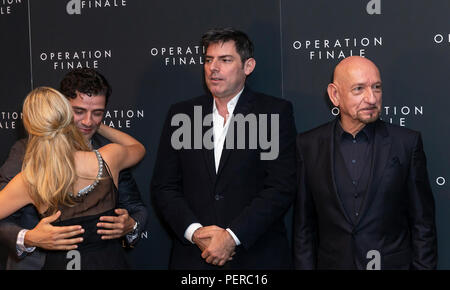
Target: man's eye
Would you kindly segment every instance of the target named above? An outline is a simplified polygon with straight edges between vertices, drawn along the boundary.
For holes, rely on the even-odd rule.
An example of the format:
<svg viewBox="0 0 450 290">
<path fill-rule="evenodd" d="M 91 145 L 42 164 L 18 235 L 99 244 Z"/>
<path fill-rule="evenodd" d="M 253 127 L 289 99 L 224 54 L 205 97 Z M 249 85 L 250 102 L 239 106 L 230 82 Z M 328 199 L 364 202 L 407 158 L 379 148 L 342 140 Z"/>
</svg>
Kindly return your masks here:
<svg viewBox="0 0 450 290">
<path fill-rule="evenodd" d="M 376 85 L 376 87 L 375 85 L 373 89 L 376 90 L 382 90 L 382 86 L 380 85 Z"/>
<path fill-rule="evenodd" d="M 74 110 L 74 113 L 78 115 L 82 114 L 84 112 L 79 110 Z"/>
</svg>

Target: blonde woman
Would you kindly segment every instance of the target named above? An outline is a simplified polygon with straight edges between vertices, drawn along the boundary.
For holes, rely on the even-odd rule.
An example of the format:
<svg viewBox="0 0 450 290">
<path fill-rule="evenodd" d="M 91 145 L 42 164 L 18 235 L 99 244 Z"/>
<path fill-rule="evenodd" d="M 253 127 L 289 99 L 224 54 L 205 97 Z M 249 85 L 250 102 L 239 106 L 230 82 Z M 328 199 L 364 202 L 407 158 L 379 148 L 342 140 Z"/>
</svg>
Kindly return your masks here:
<svg viewBox="0 0 450 290">
<path fill-rule="evenodd" d="M 117 186 L 119 172 L 138 163 L 145 154 L 145 147 L 131 136 L 102 124 L 97 132 L 113 142 L 93 152 L 87 145 L 84 138 L 73 123 L 73 114 L 70 104 L 66 98 L 56 90 L 48 87 L 40 87 L 33 90 L 24 101 L 23 110 L 23 123 L 29 135 L 29 139 L 21 173 L 14 177 L 0 193 L 0 220 L 28 204 L 33 203 L 43 218 L 60 211 L 60 215 L 55 225 L 81 225 L 85 232 L 79 239 L 83 241 L 78 246 L 81 260 L 80 269 L 123 269 L 127 266 L 119 240 L 103 240 L 96 233 L 96 224 L 101 215 L 113 215 L 117 202 Z M 65 251 L 48 251 L 44 269 L 66 269 L 69 261 Z"/>
</svg>

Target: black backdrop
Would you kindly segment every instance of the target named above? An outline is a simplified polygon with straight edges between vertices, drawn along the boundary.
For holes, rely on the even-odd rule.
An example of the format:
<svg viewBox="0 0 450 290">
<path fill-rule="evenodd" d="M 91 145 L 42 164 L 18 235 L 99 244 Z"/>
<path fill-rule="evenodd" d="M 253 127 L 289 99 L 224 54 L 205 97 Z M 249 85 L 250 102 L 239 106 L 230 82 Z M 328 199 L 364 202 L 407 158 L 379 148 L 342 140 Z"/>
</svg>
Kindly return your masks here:
<svg viewBox="0 0 450 290">
<path fill-rule="evenodd" d="M 201 0 L 193 1 L 171 0 L 161 1 L 127 0 L 0 0 L 0 164 L 5 160 L 11 146 L 23 133 L 21 122 L 21 105 L 26 94 L 34 87 L 44 85 L 58 87 L 59 82 L 68 69 L 82 66 L 96 68 L 112 83 L 113 92 L 105 119 L 106 124 L 122 129 L 142 140 L 148 151 L 147 157 L 133 170 L 143 198 L 149 209 L 149 222 L 141 242 L 128 254 L 134 269 L 167 269 L 171 239 L 155 214 L 150 199 L 149 186 L 163 120 L 170 104 L 202 94 L 204 90 L 202 72 L 202 49 L 199 45 L 200 36 L 209 28 L 231 26 L 247 32 L 255 44 L 256 69 L 247 83 L 255 90 L 289 99 L 294 105 L 297 128 L 299 132 L 312 128 L 334 117 L 325 97 L 325 90 L 333 68 L 342 58 L 351 55 L 363 55 L 373 60 L 380 68 L 384 85 L 383 120 L 422 131 L 428 162 L 428 168 L 436 203 L 440 269 L 450 269 L 450 235 L 447 230 L 450 218 L 449 163 L 448 110 L 449 105 L 448 90 L 450 59 L 450 2 L 439 0 L 424 1 L 418 0 L 350 0 L 342 1 L 320 0 L 233 0 L 221 1 Z M 291 225 L 292 211 L 285 219 Z"/>
</svg>

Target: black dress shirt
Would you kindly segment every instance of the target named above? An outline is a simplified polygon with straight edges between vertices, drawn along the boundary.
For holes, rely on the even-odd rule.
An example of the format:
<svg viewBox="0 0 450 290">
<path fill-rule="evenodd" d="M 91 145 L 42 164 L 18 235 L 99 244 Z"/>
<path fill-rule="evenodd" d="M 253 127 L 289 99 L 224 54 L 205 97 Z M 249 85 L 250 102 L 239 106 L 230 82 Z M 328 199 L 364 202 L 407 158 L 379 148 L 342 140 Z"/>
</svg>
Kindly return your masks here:
<svg viewBox="0 0 450 290">
<path fill-rule="evenodd" d="M 338 121 L 335 128 L 335 165 L 334 167 L 337 190 L 345 209 L 355 224 L 359 216 L 362 203 L 365 197 L 367 188 L 371 174 L 373 146 L 374 132 L 374 128 L 373 124 L 367 124 L 361 131 L 357 133 L 355 137 L 343 130 Z"/>
</svg>

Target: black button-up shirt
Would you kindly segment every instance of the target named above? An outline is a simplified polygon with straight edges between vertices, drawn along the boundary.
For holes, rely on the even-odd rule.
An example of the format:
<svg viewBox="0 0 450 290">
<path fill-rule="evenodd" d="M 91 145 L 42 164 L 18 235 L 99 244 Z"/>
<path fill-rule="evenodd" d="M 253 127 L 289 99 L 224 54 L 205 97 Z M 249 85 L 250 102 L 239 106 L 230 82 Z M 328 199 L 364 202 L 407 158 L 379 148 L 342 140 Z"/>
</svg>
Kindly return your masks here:
<svg viewBox="0 0 450 290">
<path fill-rule="evenodd" d="M 345 132 L 341 126 L 340 122 L 336 123 L 335 141 L 335 145 L 339 148 L 349 173 L 352 180 L 357 182 L 364 168 L 370 164 L 372 154 L 372 147 L 374 135 L 374 127 L 373 123 L 367 124 L 361 131 L 357 133 L 355 137 L 349 133 Z"/>
<path fill-rule="evenodd" d="M 343 130 L 338 121 L 335 128 L 335 169 L 336 185 L 341 199 L 347 212 L 351 215 L 354 222 L 360 214 L 360 210 L 362 202 L 365 196 L 370 178 L 370 171 L 372 162 L 372 158 L 374 135 L 374 123 L 368 124 L 359 132 L 354 137 Z"/>
</svg>

